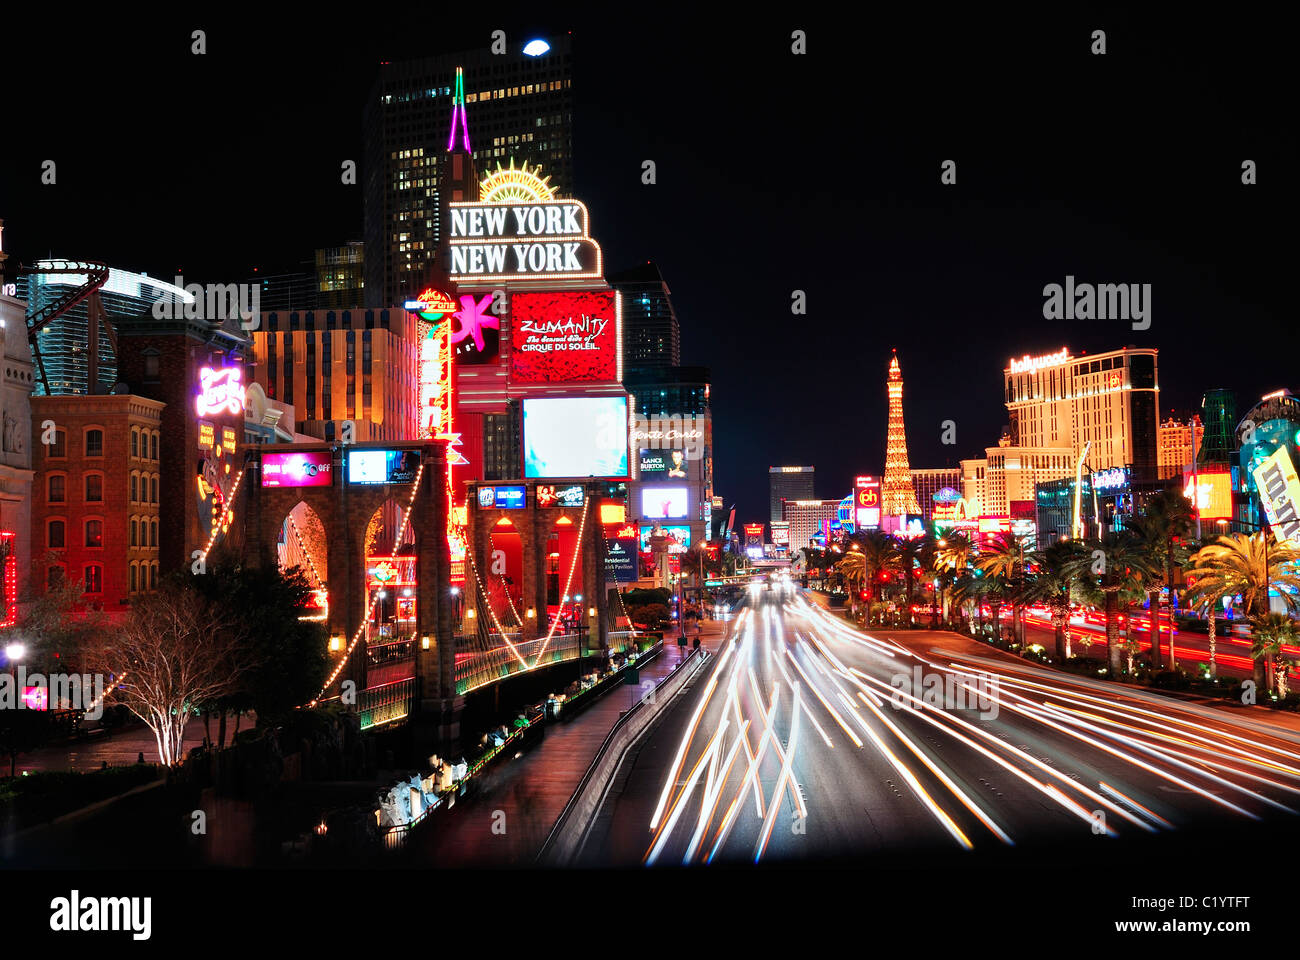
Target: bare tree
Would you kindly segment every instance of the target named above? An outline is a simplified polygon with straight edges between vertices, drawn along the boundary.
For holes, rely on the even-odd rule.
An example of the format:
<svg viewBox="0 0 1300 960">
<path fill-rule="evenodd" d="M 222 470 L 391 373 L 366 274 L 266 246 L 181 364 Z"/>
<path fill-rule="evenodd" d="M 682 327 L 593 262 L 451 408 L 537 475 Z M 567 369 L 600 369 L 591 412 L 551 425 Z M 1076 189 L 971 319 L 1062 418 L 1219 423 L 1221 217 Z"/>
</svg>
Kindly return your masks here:
<svg viewBox="0 0 1300 960">
<path fill-rule="evenodd" d="M 183 735 L 187 723 L 202 705 L 230 694 L 250 667 L 244 640 L 245 627 L 234 610 L 209 601 L 196 591 L 179 584 L 169 584 L 155 594 L 144 597 L 137 604 L 118 635 L 91 653 L 98 670 L 110 676 L 115 698 L 141 719 L 155 735 L 160 761 L 169 767 L 183 761 Z"/>
</svg>

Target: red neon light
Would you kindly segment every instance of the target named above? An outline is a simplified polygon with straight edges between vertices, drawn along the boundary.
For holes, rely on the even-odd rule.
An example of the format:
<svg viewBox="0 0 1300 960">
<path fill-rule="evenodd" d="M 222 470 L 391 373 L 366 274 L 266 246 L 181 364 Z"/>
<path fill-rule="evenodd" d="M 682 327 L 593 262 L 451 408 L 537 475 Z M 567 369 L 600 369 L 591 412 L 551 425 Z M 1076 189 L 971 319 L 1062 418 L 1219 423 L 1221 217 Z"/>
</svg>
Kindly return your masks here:
<svg viewBox="0 0 1300 960">
<path fill-rule="evenodd" d="M 14 554 L 15 542 L 15 533 L 11 531 L 0 531 L 0 563 L 3 563 L 3 611 L 0 611 L 0 627 L 12 626 L 17 621 L 17 559 Z"/>
</svg>

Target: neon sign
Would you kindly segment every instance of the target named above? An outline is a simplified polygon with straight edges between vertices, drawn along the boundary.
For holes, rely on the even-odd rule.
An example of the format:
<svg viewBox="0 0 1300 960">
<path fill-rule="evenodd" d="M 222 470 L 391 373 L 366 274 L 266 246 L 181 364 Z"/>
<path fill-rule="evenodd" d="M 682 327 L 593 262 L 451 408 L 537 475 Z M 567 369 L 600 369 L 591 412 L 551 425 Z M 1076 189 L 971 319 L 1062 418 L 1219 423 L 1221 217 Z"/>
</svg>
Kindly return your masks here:
<svg viewBox="0 0 1300 960">
<path fill-rule="evenodd" d="M 601 248 L 589 235 L 589 218 L 586 206 L 577 200 L 548 201 L 522 203 L 451 203 L 450 208 L 450 250 L 452 279 L 457 282 L 487 278 L 498 280 L 553 278 L 599 278 L 603 276 Z"/>
<path fill-rule="evenodd" d="M 1092 484 L 1095 489 L 1100 490 L 1118 489 L 1128 485 L 1128 477 L 1127 470 L 1122 467 L 1115 467 L 1092 474 Z"/>
<path fill-rule="evenodd" d="M 1068 362 L 1071 358 L 1068 348 L 1063 348 L 1056 353 L 1033 357 L 1026 355 L 1018 360 L 1014 358 L 1010 360 L 1010 373 L 1032 373 L 1047 368 L 1058 366 Z"/>
<path fill-rule="evenodd" d="M 419 314 L 421 318 L 430 321 L 439 319 L 444 315 L 455 311 L 457 306 L 454 300 L 443 292 L 434 288 L 427 288 L 416 299 L 405 301 L 404 308 L 409 311 Z"/>
<path fill-rule="evenodd" d="M 196 400 L 197 413 L 201 416 L 208 416 L 224 412 L 234 415 L 241 414 L 245 406 L 246 389 L 242 381 L 242 369 L 233 366 L 219 369 L 204 367 L 200 369 L 200 392 Z"/>
</svg>

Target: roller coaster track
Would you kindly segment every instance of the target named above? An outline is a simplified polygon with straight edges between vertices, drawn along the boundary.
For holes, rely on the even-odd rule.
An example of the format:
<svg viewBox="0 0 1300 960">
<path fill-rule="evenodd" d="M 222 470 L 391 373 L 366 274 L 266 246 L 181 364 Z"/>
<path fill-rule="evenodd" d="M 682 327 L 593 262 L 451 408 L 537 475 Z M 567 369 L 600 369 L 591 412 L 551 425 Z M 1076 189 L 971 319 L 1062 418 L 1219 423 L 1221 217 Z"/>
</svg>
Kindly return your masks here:
<svg viewBox="0 0 1300 960">
<path fill-rule="evenodd" d="M 38 333 L 45 327 L 84 300 L 89 300 L 87 337 L 88 391 L 93 393 L 98 382 L 99 330 L 102 325 L 115 352 L 117 348 L 115 331 L 100 302 L 98 292 L 110 277 L 108 264 L 97 261 L 76 261 L 55 259 L 40 261 L 32 266 L 20 266 L 16 272 L 21 275 L 86 275 L 85 282 L 63 294 L 28 317 L 28 335 L 30 344 L 46 394 L 52 393 L 39 347 Z"/>
</svg>

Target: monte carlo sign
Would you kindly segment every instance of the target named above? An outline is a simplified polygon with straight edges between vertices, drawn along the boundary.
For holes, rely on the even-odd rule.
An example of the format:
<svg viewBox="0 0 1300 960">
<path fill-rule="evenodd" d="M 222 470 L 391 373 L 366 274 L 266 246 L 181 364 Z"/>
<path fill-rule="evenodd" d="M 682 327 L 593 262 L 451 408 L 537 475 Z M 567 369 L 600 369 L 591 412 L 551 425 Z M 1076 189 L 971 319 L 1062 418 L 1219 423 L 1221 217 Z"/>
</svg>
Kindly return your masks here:
<svg viewBox="0 0 1300 960">
<path fill-rule="evenodd" d="M 589 216 L 586 206 L 577 200 L 551 200 L 519 203 L 452 203 L 450 210 L 450 273 L 456 283 L 552 279 L 598 279 L 602 277 L 602 259 L 600 247 L 589 235 Z"/>
</svg>

